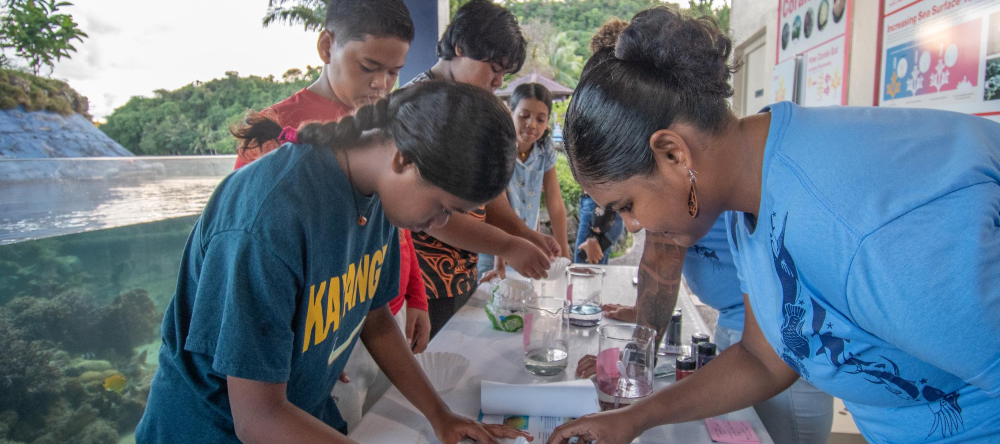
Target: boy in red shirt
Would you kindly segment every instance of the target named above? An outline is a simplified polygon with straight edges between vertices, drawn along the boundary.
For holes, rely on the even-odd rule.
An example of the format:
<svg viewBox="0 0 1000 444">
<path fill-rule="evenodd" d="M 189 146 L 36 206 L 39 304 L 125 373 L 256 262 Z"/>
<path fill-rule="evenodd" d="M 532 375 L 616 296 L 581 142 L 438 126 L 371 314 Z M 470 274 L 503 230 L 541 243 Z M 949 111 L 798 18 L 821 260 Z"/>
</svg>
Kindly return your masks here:
<svg viewBox="0 0 1000 444">
<path fill-rule="evenodd" d="M 304 123 L 337 121 L 364 105 L 373 103 L 386 96 L 394 86 L 414 36 L 414 27 L 408 10 L 401 0 L 330 0 L 324 29 L 320 34 L 317 45 L 318 53 L 324 64 L 319 78 L 312 84 L 284 100 L 261 112 L 284 127 L 297 128 Z M 403 329 L 414 353 L 419 353 L 426 349 L 430 334 L 427 297 L 417 264 L 417 259 L 409 230 L 399 230 L 400 246 L 400 294 L 388 305 Z M 339 398 L 338 405 L 345 420 L 351 428 L 360 420 L 363 405 L 368 397 L 378 398 L 388 387 L 388 383 L 373 387 L 377 380 L 384 379 L 368 353 L 362 348 L 353 353 L 341 377 L 342 382 L 354 380 L 354 384 L 337 384 L 334 395 Z M 236 170 L 279 147 L 277 140 L 239 151 L 235 166 Z M 406 302 L 405 320 L 398 314 Z"/>
</svg>

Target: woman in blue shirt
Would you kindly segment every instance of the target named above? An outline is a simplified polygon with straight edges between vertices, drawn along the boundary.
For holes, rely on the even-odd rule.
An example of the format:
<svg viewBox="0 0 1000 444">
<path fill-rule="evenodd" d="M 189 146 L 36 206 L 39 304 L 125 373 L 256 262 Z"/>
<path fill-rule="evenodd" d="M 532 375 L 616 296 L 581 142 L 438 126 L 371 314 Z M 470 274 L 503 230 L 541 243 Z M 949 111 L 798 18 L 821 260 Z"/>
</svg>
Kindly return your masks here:
<svg viewBox="0 0 1000 444">
<path fill-rule="evenodd" d="M 280 138 L 291 142 L 230 175 L 217 188 L 190 236 L 181 265 L 177 288 L 162 325 L 163 346 L 145 412 L 135 434 L 139 443 L 348 443 L 346 426 L 330 393 L 359 338 L 386 375 L 428 419 L 440 441 L 453 444 L 465 437 L 489 442 L 492 436 L 517 437 L 513 430 L 482 425 L 453 413 L 429 384 L 386 305 L 399 291 L 397 226 L 415 230 L 444 225 L 451 214 L 468 210 L 500 194 L 514 170 L 514 131 L 504 106 L 487 92 L 469 85 L 432 82 L 400 91 L 337 122 L 307 125 L 297 132 L 253 114 L 237 136 L 256 146 Z"/>
<path fill-rule="evenodd" d="M 639 267 L 655 271 L 665 282 L 680 268 L 689 289 L 701 302 L 718 310 L 719 315 L 713 339 L 720 353 L 740 341 L 743 334 L 745 314 L 743 296 L 733 255 L 730 250 L 727 219 L 723 216 L 718 218 L 708 233 L 680 255 L 646 254 L 658 248 L 656 244 L 647 243 Z M 833 400 L 830 395 L 817 389 L 804 379 L 799 379 L 790 388 L 753 406 L 774 442 L 785 444 L 826 444 L 831 431 L 833 408 Z M 608 317 L 627 322 L 637 322 L 636 307 L 608 304 L 603 307 Z M 596 374 L 596 358 L 587 354 L 578 364 L 577 377 L 586 378 Z M 668 315 L 674 311 L 676 292 L 672 295 L 657 295 L 668 301 L 662 308 Z M 645 293 L 648 282 L 639 282 L 639 294 Z M 646 236 L 656 236 L 652 232 Z"/>
<path fill-rule="evenodd" d="M 654 8 L 637 14 L 617 45 L 615 56 L 583 75 L 567 117 L 567 152 L 576 177 L 597 202 L 621 213 L 629 230 L 645 229 L 672 237 L 680 246 L 691 246 L 706 233 L 722 212 L 731 210 L 732 249 L 747 303 L 743 338 L 693 376 L 624 409 L 586 417 L 557 429 L 550 442 L 563 442 L 576 435 L 606 443 L 624 443 L 657 424 L 696 420 L 747 407 L 782 391 L 800 377 L 846 402 L 865 438 L 871 443 L 990 442 L 1000 433 L 1000 275 L 1000 125 L 978 117 L 940 111 L 869 108 L 802 108 L 790 103 L 773 104 L 766 112 L 737 120 L 728 107 L 731 43 L 709 20 L 684 17 L 669 8 Z"/>
<path fill-rule="evenodd" d="M 555 168 L 557 153 L 553 147 L 548 124 L 552 106 L 552 95 L 546 87 L 537 83 L 524 83 L 516 87 L 510 98 L 510 106 L 517 135 L 517 160 L 514 173 L 507 187 L 506 196 L 515 213 L 531 229 L 538 230 L 541 199 L 543 194 L 551 223 L 552 233 L 559 246 L 561 255 L 570 259 L 570 252 L 568 244 L 566 211 Z M 496 276 L 504 277 L 505 265 L 503 259 L 495 260 L 493 255 L 480 254 L 478 268 L 484 282 Z"/>
</svg>

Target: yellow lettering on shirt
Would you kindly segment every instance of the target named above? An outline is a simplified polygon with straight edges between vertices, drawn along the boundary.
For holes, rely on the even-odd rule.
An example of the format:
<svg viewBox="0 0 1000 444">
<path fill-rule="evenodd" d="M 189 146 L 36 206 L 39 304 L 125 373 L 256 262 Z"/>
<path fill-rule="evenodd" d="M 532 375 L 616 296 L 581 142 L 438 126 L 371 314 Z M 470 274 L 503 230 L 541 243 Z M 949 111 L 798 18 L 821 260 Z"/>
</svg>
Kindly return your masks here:
<svg viewBox="0 0 1000 444">
<path fill-rule="evenodd" d="M 344 284 L 343 293 L 344 291 L 344 305 L 343 314 L 345 314 L 355 306 L 356 302 L 356 292 L 357 282 L 355 278 L 356 276 L 356 269 L 355 264 L 351 263 L 348 270 L 342 277 Z"/>
<path fill-rule="evenodd" d="M 339 329 L 341 322 L 354 307 L 375 296 L 380 282 L 381 269 L 385 261 L 388 245 L 384 245 L 381 249 L 377 250 L 372 254 L 367 254 L 356 263 L 349 264 L 345 273 L 338 277 L 332 277 L 310 287 L 306 318 L 302 352 L 305 353 L 311 345 L 318 345 Z M 324 307 L 324 294 L 326 298 Z"/>
<path fill-rule="evenodd" d="M 367 282 L 368 290 L 369 295 L 374 296 L 378 285 L 381 270 L 381 266 L 384 260 L 384 253 L 387 248 L 387 244 L 383 249 L 375 252 L 371 261 L 371 269 L 369 274 L 369 278 Z"/>
<path fill-rule="evenodd" d="M 328 332 L 323 323 L 322 298 L 326 288 L 326 283 L 325 281 L 320 284 L 318 294 L 316 291 L 316 285 L 310 286 L 310 297 L 306 319 L 306 323 L 303 346 L 303 354 L 308 350 L 311 335 L 315 332 L 315 339 L 317 344 L 326 338 Z"/>
<path fill-rule="evenodd" d="M 334 277 L 330 279 L 327 303 L 326 317 L 326 331 L 330 331 L 331 324 L 334 332 L 339 328 L 341 310 L 340 301 L 340 277 Z"/>
<path fill-rule="evenodd" d="M 369 268 L 371 256 L 366 254 L 357 269 L 357 277 L 355 280 L 355 284 L 357 288 L 356 292 L 358 295 L 360 303 L 364 303 L 368 294 L 368 289 L 367 284 L 368 282 Z"/>
</svg>

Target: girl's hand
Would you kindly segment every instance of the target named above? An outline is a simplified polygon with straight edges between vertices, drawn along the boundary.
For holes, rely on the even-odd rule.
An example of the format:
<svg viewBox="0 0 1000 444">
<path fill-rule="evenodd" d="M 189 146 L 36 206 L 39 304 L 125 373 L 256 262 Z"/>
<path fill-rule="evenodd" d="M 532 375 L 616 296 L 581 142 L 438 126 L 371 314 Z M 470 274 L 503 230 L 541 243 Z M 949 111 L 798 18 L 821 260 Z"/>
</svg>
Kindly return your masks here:
<svg viewBox="0 0 1000 444">
<path fill-rule="evenodd" d="M 616 320 L 625 322 L 634 323 L 637 321 L 637 312 L 634 306 L 614 304 L 602 304 L 602 310 L 607 317 Z"/>
<path fill-rule="evenodd" d="M 564 244 L 563 243 L 562 257 L 569 259 L 572 263 L 573 257 L 572 253 L 571 255 L 572 248 L 571 250 L 570 246 L 568 242 Z"/>
<path fill-rule="evenodd" d="M 528 239 L 550 255 L 550 258 L 562 255 L 562 251 L 557 240 L 551 236 L 543 234 L 537 231 L 532 231 L 532 238 Z"/>
<path fill-rule="evenodd" d="M 443 418 L 439 423 L 434 425 L 435 434 L 443 444 L 457 444 L 461 439 L 468 438 L 473 439 L 480 443 L 500 444 L 495 438 L 508 438 L 515 439 L 521 435 L 531 442 L 534 438 L 526 432 L 520 431 L 501 425 L 488 425 L 451 413 Z"/>
<path fill-rule="evenodd" d="M 579 246 L 578 249 L 584 252 L 586 259 L 589 264 L 598 264 L 603 257 L 603 252 L 597 240 L 593 238 L 589 238 Z"/>
<path fill-rule="evenodd" d="M 558 427 L 554 430 L 547 444 L 561 444 L 568 443 L 572 437 L 579 437 L 579 443 L 596 441 L 601 444 L 629 444 L 640 434 L 635 432 L 635 427 L 631 422 L 626 408 L 584 416 L 576 420 Z"/>
<path fill-rule="evenodd" d="M 506 279 L 506 264 L 504 260 L 499 256 L 495 256 L 494 264 L 494 268 L 483 275 L 479 282 L 480 283 L 488 282 L 494 278 L 498 277 L 501 279 Z"/>
<path fill-rule="evenodd" d="M 543 251 L 531 242 L 521 238 L 512 236 L 502 252 L 500 254 L 511 267 L 521 275 L 530 279 L 542 279 L 547 277 L 547 273 L 551 263 L 550 255 Z"/>
<path fill-rule="evenodd" d="M 576 374 L 577 379 L 585 379 L 590 377 L 596 375 L 596 355 L 585 355 L 578 363 Z"/>
<path fill-rule="evenodd" d="M 431 326 L 428 311 L 416 308 L 412 308 L 406 307 L 406 326 L 405 335 L 411 349 L 414 354 L 418 354 L 426 350 L 429 341 Z"/>
</svg>

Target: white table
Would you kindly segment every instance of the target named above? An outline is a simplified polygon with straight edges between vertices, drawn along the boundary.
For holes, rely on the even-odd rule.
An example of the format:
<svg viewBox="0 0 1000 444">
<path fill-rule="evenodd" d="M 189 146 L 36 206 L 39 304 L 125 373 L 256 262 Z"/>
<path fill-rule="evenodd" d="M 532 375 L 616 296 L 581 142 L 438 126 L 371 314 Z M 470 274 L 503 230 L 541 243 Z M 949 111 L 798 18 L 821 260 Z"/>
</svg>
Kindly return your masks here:
<svg viewBox="0 0 1000 444">
<path fill-rule="evenodd" d="M 552 377 L 538 377 L 530 374 L 524 369 L 522 335 L 493 330 L 483 310 L 488 296 L 482 287 L 432 340 L 427 352 L 444 351 L 462 354 L 471 361 L 470 367 L 453 390 L 441 396 L 454 412 L 473 418 L 478 416 L 480 409 L 480 385 L 483 380 L 520 384 L 553 382 L 573 379 L 579 358 L 587 354 L 596 354 L 598 347 L 597 327 L 583 328 L 570 325 L 570 364 L 563 375 Z M 420 412 L 407 401 L 396 388 L 392 388 L 375 404 L 348 437 L 362 443 L 438 443 L 430 425 Z M 656 427 L 645 432 L 636 443 L 685 444 L 712 443 L 703 420 L 686 423 Z M 604 303 L 635 304 L 636 292 L 631 280 L 636 275 L 637 267 L 606 266 L 607 273 L 602 298 Z M 709 333 L 685 289 L 681 288 L 677 305 L 685 313 L 682 334 L 685 339 L 696 333 Z M 774 444 L 753 408 L 748 408 L 740 411 L 716 417 L 720 419 L 749 421 L 763 444 Z M 548 295 L 564 294 L 565 279 L 545 284 Z M 654 385 L 658 390 L 673 382 L 673 377 L 656 378 Z M 619 322 L 603 319 L 602 324 Z"/>
</svg>

